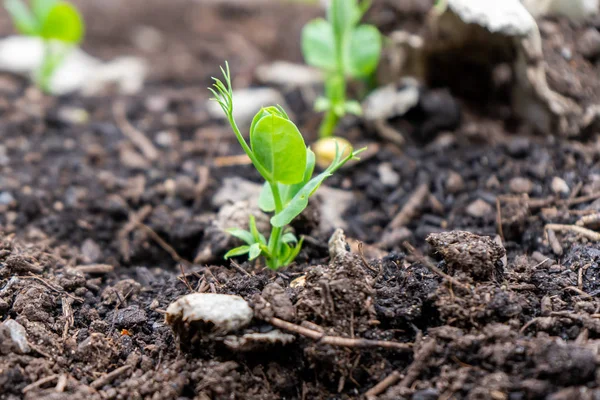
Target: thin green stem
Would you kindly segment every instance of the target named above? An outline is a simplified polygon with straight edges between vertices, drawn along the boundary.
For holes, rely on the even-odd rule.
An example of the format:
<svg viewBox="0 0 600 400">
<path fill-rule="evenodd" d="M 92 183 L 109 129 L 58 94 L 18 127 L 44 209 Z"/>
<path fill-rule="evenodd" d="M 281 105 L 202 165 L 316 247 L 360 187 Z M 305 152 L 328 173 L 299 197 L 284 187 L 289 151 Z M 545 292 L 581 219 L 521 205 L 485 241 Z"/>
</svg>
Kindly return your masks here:
<svg viewBox="0 0 600 400">
<path fill-rule="evenodd" d="M 236 137 L 241 146 L 252 162 L 255 167 L 261 175 L 266 181 L 271 181 L 271 175 L 258 161 L 255 156 L 253 152 L 246 142 L 233 117 L 232 113 L 228 113 L 228 119 Z"/>
<path fill-rule="evenodd" d="M 319 136 L 322 138 L 332 136 L 332 135 L 339 120 L 338 116 L 335 112 L 332 106 L 326 113 L 320 125 L 319 130 Z"/>
<path fill-rule="evenodd" d="M 279 243 L 281 238 L 282 232 L 282 227 L 273 227 L 270 235 L 268 244 L 270 256 L 268 259 L 269 268 L 274 269 L 274 270 L 280 267 L 279 252 Z M 272 182 L 268 181 L 271 187 L 274 200 L 275 204 L 275 213 L 277 214 L 283 210 L 283 205 L 282 203 L 278 185 L 276 182 Z"/>
</svg>

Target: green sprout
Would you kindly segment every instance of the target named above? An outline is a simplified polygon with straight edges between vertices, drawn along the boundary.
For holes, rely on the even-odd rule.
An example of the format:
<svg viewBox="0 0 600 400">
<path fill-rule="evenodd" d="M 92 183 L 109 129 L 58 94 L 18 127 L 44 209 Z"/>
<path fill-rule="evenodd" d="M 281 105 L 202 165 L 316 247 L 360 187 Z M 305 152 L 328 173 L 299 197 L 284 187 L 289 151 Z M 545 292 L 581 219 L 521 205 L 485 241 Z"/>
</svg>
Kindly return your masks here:
<svg viewBox="0 0 600 400">
<path fill-rule="evenodd" d="M 306 63 L 325 71 L 325 96 L 318 99 L 315 104 L 315 110 L 326 113 L 319 130 L 320 136 L 325 137 L 331 136 L 340 118 L 347 113 L 361 115 L 362 111 L 360 104 L 356 101 L 346 99 L 346 78 L 365 79 L 372 75 L 379 62 L 382 46 L 382 40 L 381 35 L 376 27 L 371 25 L 359 25 L 360 20 L 370 5 L 370 0 L 331 0 L 327 13 L 327 20 L 319 18 L 308 23 L 304 28 L 302 34 L 302 49 Z"/>
<path fill-rule="evenodd" d="M 313 177 L 315 165 L 315 155 L 305 144 L 303 136 L 280 105 L 261 108 L 255 116 L 251 124 L 248 144 L 242 135 L 233 117 L 233 95 L 229 67 L 227 63 L 225 69 L 221 68 L 225 83 L 215 77 L 213 88 L 209 88 L 226 115 L 238 141 L 256 169 L 265 180 L 258 202 L 262 211 L 275 214 L 270 218 L 271 232 L 268 240 L 258 231 L 254 217 L 250 217 L 249 231 L 236 228 L 227 231 L 247 244 L 230 250 L 224 258 L 248 254 L 249 260 L 253 260 L 262 255 L 265 259 L 268 267 L 275 270 L 291 263 L 299 253 L 303 242 L 303 238 L 298 239 L 287 226 L 295 218 L 307 207 L 309 199 L 323 182 L 348 161 L 355 158 L 363 149 L 352 151 L 344 157 L 344 150 L 337 149 L 333 162 L 321 173 Z"/>
<path fill-rule="evenodd" d="M 66 1 L 58 0 L 30 0 L 30 8 L 21 0 L 5 0 L 5 8 L 11 16 L 16 29 L 21 34 L 39 37 L 43 41 L 44 51 L 42 63 L 35 76 L 35 81 L 43 91 L 50 92 L 50 82 L 57 68 L 61 65 L 72 48 L 82 40 L 84 33 L 84 24 L 81 16 L 75 7 Z"/>
</svg>

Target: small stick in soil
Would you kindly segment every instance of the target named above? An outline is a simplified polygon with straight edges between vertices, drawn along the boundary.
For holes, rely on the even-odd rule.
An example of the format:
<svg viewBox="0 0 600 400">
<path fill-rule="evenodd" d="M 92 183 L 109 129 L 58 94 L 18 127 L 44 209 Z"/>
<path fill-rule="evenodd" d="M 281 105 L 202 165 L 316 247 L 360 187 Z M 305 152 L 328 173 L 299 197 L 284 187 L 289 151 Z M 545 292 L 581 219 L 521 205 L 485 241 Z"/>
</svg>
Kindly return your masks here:
<svg viewBox="0 0 600 400">
<path fill-rule="evenodd" d="M 58 381 L 55 388 L 55 391 L 59 393 L 64 391 L 67 385 L 68 381 L 68 375 L 66 374 L 62 374 L 58 379 Z"/>
<path fill-rule="evenodd" d="M 188 289 L 190 293 L 194 293 L 194 291 L 188 280 L 185 272 L 184 267 L 182 263 L 179 264 L 181 273 L 182 274 L 180 278 L 179 276 L 178 279 L 183 280 L 184 283 Z"/>
<path fill-rule="evenodd" d="M 393 218 L 388 227 L 392 229 L 399 228 L 407 225 L 418 213 L 422 205 L 426 200 L 429 194 L 429 185 L 424 183 L 419 186 L 413 193 L 397 215 Z"/>
<path fill-rule="evenodd" d="M 171 246 L 158 235 L 153 229 L 146 225 L 141 222 L 138 222 L 137 225 L 146 231 L 159 246 L 164 250 L 178 263 L 187 264 L 185 265 L 190 266 L 194 264 L 187 260 L 182 257 L 176 252 L 172 246 Z"/>
<path fill-rule="evenodd" d="M 97 379 L 93 381 L 89 386 L 95 389 L 98 389 L 109 383 L 130 369 L 132 367 L 129 365 L 124 365 Z"/>
<path fill-rule="evenodd" d="M 60 377 L 59 376 L 58 374 L 54 374 L 40 379 L 26 386 L 22 389 L 22 393 L 26 393 L 43 385 L 52 382 Z"/>
<path fill-rule="evenodd" d="M 246 154 L 241 154 L 243 155 L 222 156 L 214 158 L 214 165 L 217 167 L 227 167 L 232 166 L 247 165 L 251 164 L 251 160 L 249 158 Z"/>
<path fill-rule="evenodd" d="M 409 243 L 404 241 L 403 245 L 411 254 L 417 258 L 417 260 L 423 264 L 433 272 L 445 279 L 453 285 L 460 288 L 470 292 L 471 288 L 445 273 L 438 268 Z"/>
<path fill-rule="evenodd" d="M 80 272 L 90 274 L 105 274 L 110 273 L 114 271 L 114 267 L 113 265 L 103 264 L 92 264 L 88 265 L 81 265 L 74 267 L 74 269 Z"/>
<path fill-rule="evenodd" d="M 600 233 L 591 230 L 580 226 L 574 225 L 552 224 L 548 224 L 545 226 L 545 230 L 562 231 L 562 232 L 566 231 L 575 233 L 584 237 L 592 241 L 600 241 Z"/>
<path fill-rule="evenodd" d="M 209 179 L 210 175 L 210 169 L 206 166 L 198 166 L 197 170 L 198 178 L 198 182 L 195 187 L 195 198 L 194 207 L 196 208 L 200 206 L 202 195 L 208 186 L 210 181 Z"/>
<path fill-rule="evenodd" d="M 378 383 L 366 392 L 365 396 L 367 400 L 371 400 L 375 399 L 378 395 L 382 393 L 401 379 L 401 374 L 399 371 L 395 370 L 385 378 Z"/>
<path fill-rule="evenodd" d="M 159 156 L 159 152 L 154 145 L 151 140 L 146 137 L 146 135 L 137 129 L 128 121 L 126 113 L 126 104 L 122 101 L 116 101 L 113 106 L 113 115 L 117 125 L 122 132 L 142 153 L 148 160 L 153 161 L 157 160 Z"/>
<path fill-rule="evenodd" d="M 598 225 L 600 222 L 600 213 L 592 213 L 594 214 L 585 215 L 581 217 L 577 222 L 576 220 L 576 225 L 579 226 Z"/>
<path fill-rule="evenodd" d="M 74 317 L 73 310 L 71 306 L 72 301 L 65 297 L 61 298 L 63 317 L 64 315 L 65 322 L 62 335 L 63 341 L 66 341 L 68 334 L 69 328 L 73 326 L 74 322 Z"/>
<path fill-rule="evenodd" d="M 152 207 L 150 205 L 146 205 L 137 211 L 130 213 L 128 222 L 121 229 L 118 233 L 117 236 L 119 240 L 119 251 L 124 260 L 128 262 L 130 259 L 130 246 L 128 238 L 129 235 L 138 225 L 140 223 L 150 215 L 152 211 Z"/>
<path fill-rule="evenodd" d="M 554 230 L 549 229 L 546 231 L 548 240 L 551 246 L 552 250 L 555 255 L 559 256 L 563 254 L 563 249 L 561 244 L 556 236 Z"/>
<path fill-rule="evenodd" d="M 233 260 L 230 260 L 230 265 L 235 269 L 244 275 L 245 275 L 249 277 L 253 276 L 250 273 L 245 270 L 238 264 Z"/>
<path fill-rule="evenodd" d="M 336 336 L 325 335 L 322 333 L 302 326 L 285 321 L 275 317 L 264 319 L 268 323 L 282 329 L 299 334 L 314 340 L 321 344 L 326 344 L 334 346 L 343 347 L 368 348 L 385 348 L 403 351 L 410 351 L 412 347 L 412 343 L 402 343 L 398 342 L 374 340 L 355 338 L 355 339 Z"/>
<path fill-rule="evenodd" d="M 436 341 L 432 339 L 426 343 L 417 351 L 413 363 L 408 368 L 404 377 L 400 383 L 399 386 L 403 388 L 408 388 L 418 377 L 425 366 L 427 361 L 431 356 L 435 350 L 437 345 Z M 401 375 L 399 371 L 393 371 L 393 372 L 365 393 L 365 397 L 369 400 L 375 399 L 380 394 L 396 383 L 400 379 Z"/>
<path fill-rule="evenodd" d="M 577 293 L 582 296 L 585 297 L 589 298 L 593 298 L 593 296 L 574 286 L 568 286 L 563 289 L 568 290 L 570 290 Z"/>
<path fill-rule="evenodd" d="M 503 232 L 502 221 L 502 217 L 500 199 L 496 197 L 496 221 L 498 232 L 502 240 L 502 242 L 505 242 L 505 238 Z"/>
<path fill-rule="evenodd" d="M 359 256 L 360 256 L 362 262 L 365 267 L 366 268 L 375 273 L 376 273 L 380 272 L 376 270 L 371 267 L 367 261 L 364 256 L 363 247 L 363 242 L 359 242 L 358 245 Z"/>
<path fill-rule="evenodd" d="M 595 193 L 593 194 L 587 195 L 575 198 L 571 198 L 561 202 L 559 204 L 570 206 L 585 203 L 596 200 L 600 198 L 600 193 Z"/>
<path fill-rule="evenodd" d="M 82 303 L 85 301 L 84 300 L 78 297 L 72 295 L 67 292 L 61 287 L 56 287 L 39 276 L 31 272 L 29 272 L 29 276 L 23 276 L 20 278 L 31 279 L 35 279 L 39 281 L 52 290 L 58 293 L 63 294 L 78 302 Z"/>
</svg>

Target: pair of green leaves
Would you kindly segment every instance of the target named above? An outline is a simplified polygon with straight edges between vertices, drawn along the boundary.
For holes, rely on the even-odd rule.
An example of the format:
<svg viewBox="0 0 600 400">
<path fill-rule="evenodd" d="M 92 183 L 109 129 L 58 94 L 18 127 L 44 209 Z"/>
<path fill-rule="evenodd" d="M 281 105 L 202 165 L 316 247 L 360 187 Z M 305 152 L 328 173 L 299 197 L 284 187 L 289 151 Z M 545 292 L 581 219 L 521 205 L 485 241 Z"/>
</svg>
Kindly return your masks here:
<svg viewBox="0 0 600 400">
<path fill-rule="evenodd" d="M 249 224 L 250 231 L 237 228 L 231 228 L 226 231 L 232 235 L 247 244 L 232 249 L 225 254 L 225 259 L 248 254 L 248 260 L 253 260 L 257 258 L 262 254 L 269 260 L 274 258 L 269 247 L 265 237 L 257 229 L 254 216 L 251 216 Z M 286 232 L 281 237 L 276 250 L 278 263 L 277 267 L 289 265 L 296 257 L 301 250 L 304 238 L 298 240 L 294 234 L 290 232 Z"/>
<path fill-rule="evenodd" d="M 84 33 L 84 24 L 81 16 L 75 7 L 66 1 L 58 0 L 30 0 L 30 8 L 21 0 L 6 0 L 4 4 L 12 18 L 16 28 L 22 34 L 40 37 L 46 40 L 56 40 L 70 44 L 77 44 L 82 40 Z"/>
<path fill-rule="evenodd" d="M 376 27 L 371 25 L 358 25 L 360 20 L 370 5 L 366 0 L 359 3 L 355 0 L 331 0 L 327 15 L 327 20 L 320 18 L 309 22 L 304 28 L 302 34 L 302 49 L 306 62 L 311 65 L 331 73 L 342 71 L 344 76 L 349 76 L 353 78 L 364 78 L 372 74 L 377 67 L 381 53 L 382 43 L 381 35 Z"/>
</svg>

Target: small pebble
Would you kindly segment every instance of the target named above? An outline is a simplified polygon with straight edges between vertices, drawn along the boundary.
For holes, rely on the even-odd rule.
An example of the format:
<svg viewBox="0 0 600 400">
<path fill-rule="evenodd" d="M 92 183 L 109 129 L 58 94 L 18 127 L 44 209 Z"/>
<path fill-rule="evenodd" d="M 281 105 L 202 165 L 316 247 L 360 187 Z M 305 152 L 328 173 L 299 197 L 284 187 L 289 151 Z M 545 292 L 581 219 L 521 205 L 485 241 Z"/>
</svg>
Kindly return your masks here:
<svg viewBox="0 0 600 400">
<path fill-rule="evenodd" d="M 570 189 L 566 182 L 562 178 L 558 177 L 554 177 L 551 184 L 552 191 L 556 194 L 568 195 L 570 191 Z"/>
<path fill-rule="evenodd" d="M 394 170 L 391 163 L 387 162 L 383 162 L 378 166 L 378 170 L 379 178 L 382 184 L 389 187 L 394 187 L 398 185 L 400 181 L 400 177 Z"/>
<path fill-rule="evenodd" d="M 600 33 L 596 28 L 591 27 L 586 30 L 581 36 L 577 42 L 577 49 L 582 56 L 588 59 L 593 59 L 597 58 L 600 54 Z"/>
<path fill-rule="evenodd" d="M 3 322 L 0 326 L 0 332 L 3 330 L 7 330 L 8 335 L 12 344 L 13 349 L 22 354 L 29 353 L 30 351 L 30 347 L 27 340 L 27 335 L 24 327 L 13 319 L 10 319 Z M 4 335 L 0 335 L 0 337 Z"/>
<path fill-rule="evenodd" d="M 531 147 L 531 143 L 529 139 L 524 137 L 516 137 L 508 142 L 507 147 L 507 151 L 510 156 L 517 158 L 521 158 L 526 157 L 529 153 Z"/>
<path fill-rule="evenodd" d="M 176 195 L 184 200 L 192 200 L 195 198 L 196 194 L 195 184 L 191 177 L 184 175 L 178 175 L 175 181 L 175 191 Z"/>
<path fill-rule="evenodd" d="M 488 189 L 496 189 L 500 187 L 500 183 L 498 179 L 495 175 L 493 175 L 489 178 L 488 178 L 485 184 L 485 187 Z"/>
<path fill-rule="evenodd" d="M 10 205 L 14 203 L 15 201 L 15 199 L 11 193 L 11 192 L 6 191 L 0 193 L 0 205 Z"/>
<path fill-rule="evenodd" d="M 100 247 L 94 240 L 87 238 L 83 243 L 81 247 L 81 251 L 83 255 L 87 260 L 88 262 L 93 263 L 97 262 L 100 258 L 102 256 L 102 252 Z"/>
<path fill-rule="evenodd" d="M 468 206 L 466 210 L 467 214 L 473 217 L 480 218 L 484 217 L 484 216 L 492 214 L 494 211 L 491 205 L 481 199 L 477 199 Z"/>
<path fill-rule="evenodd" d="M 530 194 L 533 190 L 533 183 L 529 179 L 521 177 L 516 177 L 511 179 L 509 183 L 509 187 L 512 192 L 516 194 Z"/>
<path fill-rule="evenodd" d="M 446 190 L 451 193 L 454 194 L 459 192 L 463 190 L 465 186 L 465 185 L 464 181 L 461 175 L 454 171 L 450 171 L 447 178 L 446 183 Z"/>
</svg>

